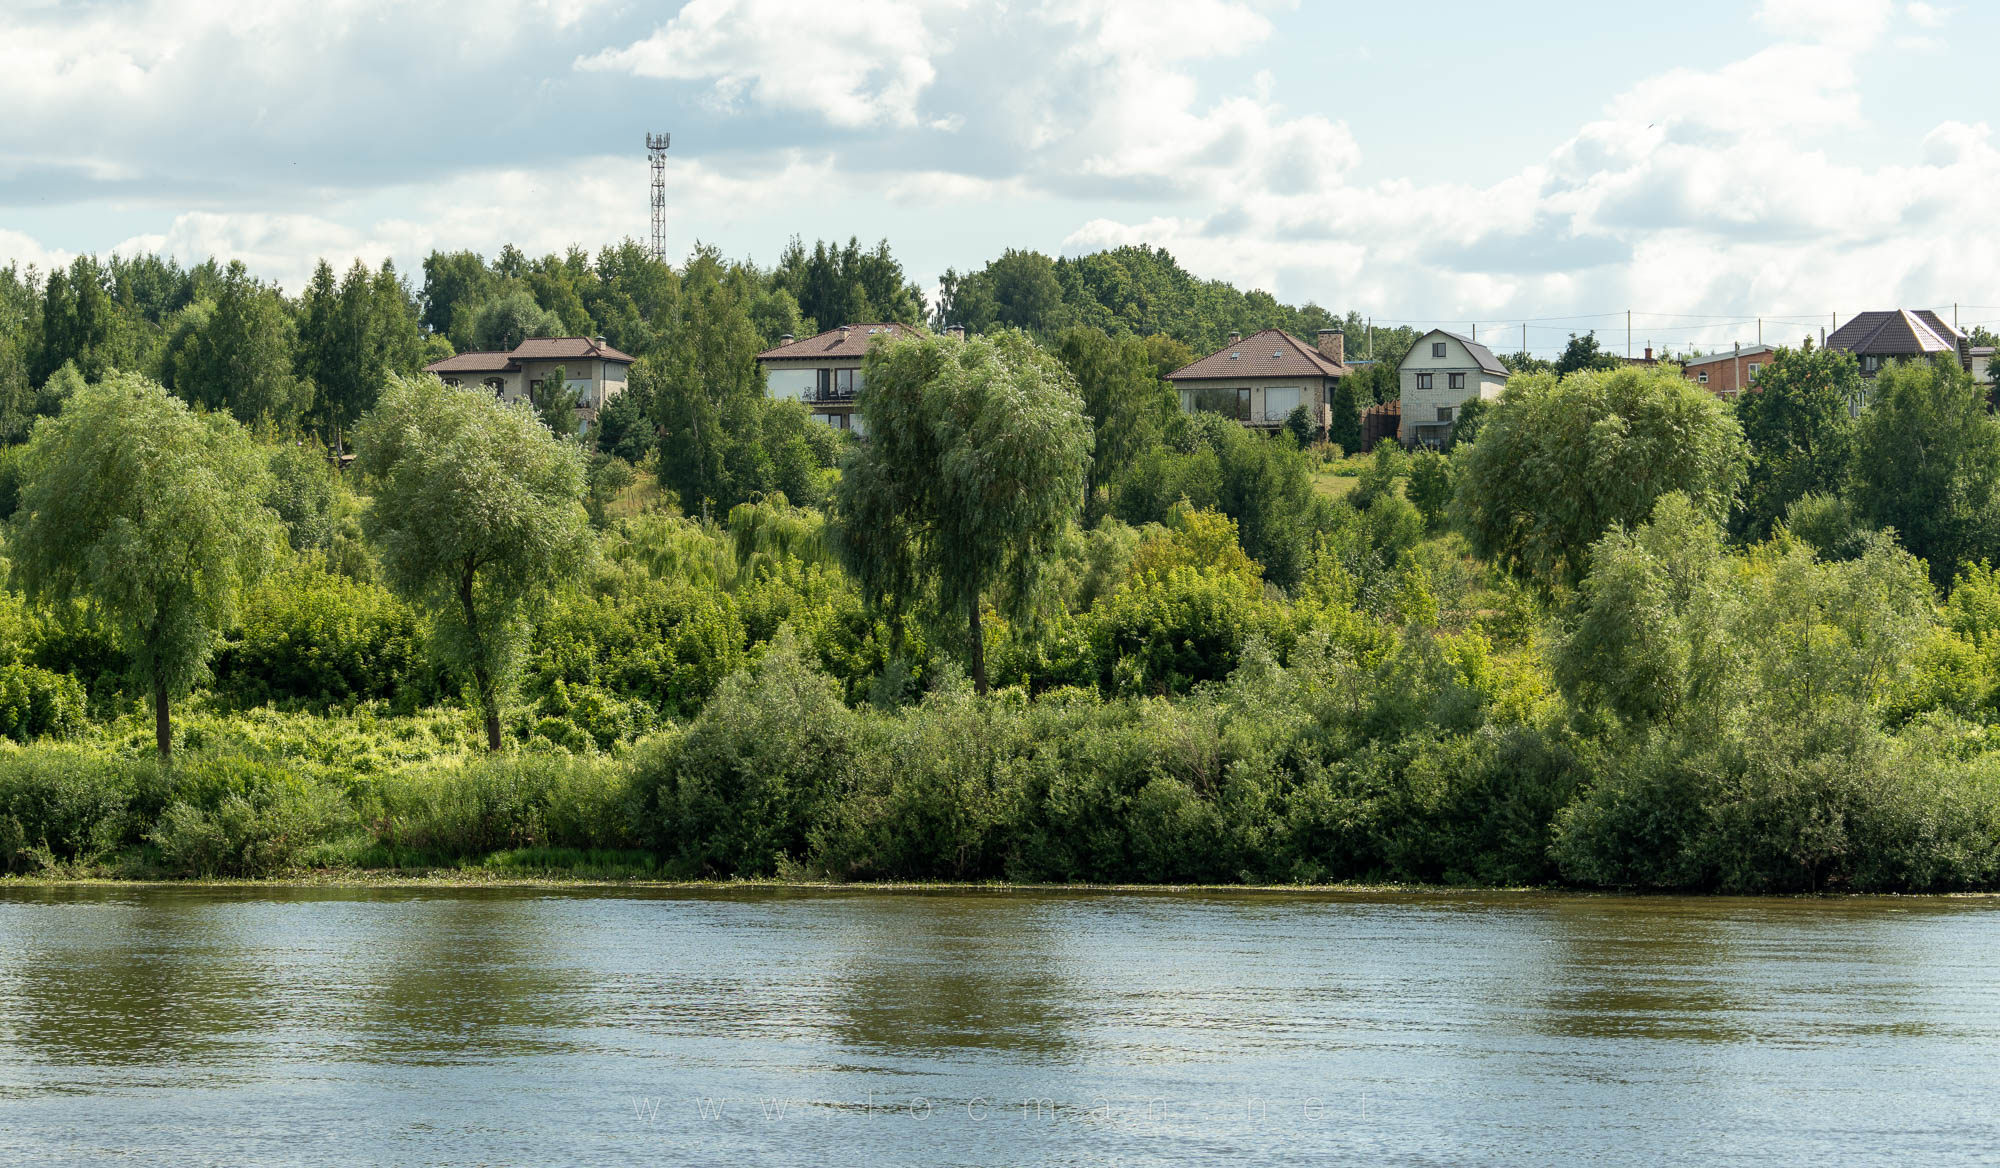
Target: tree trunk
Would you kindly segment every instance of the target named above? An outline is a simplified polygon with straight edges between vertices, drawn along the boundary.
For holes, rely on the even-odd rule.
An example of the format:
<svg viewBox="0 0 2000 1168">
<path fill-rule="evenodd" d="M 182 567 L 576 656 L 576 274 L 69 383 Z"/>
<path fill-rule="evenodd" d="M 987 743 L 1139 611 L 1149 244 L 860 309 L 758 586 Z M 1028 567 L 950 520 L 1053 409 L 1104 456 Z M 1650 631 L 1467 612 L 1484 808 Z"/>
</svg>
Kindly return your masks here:
<svg viewBox="0 0 2000 1168">
<path fill-rule="evenodd" d="M 988 692 L 988 685 L 984 657 L 983 637 L 979 597 L 976 591 L 971 594 L 968 603 L 971 671 L 976 693 L 983 696 Z"/>
<path fill-rule="evenodd" d="M 155 680 L 153 688 L 154 707 L 156 726 L 156 743 L 158 754 L 163 762 L 170 762 L 172 754 L 172 736 L 168 693 L 163 681 Z"/>
<path fill-rule="evenodd" d="M 498 753 L 501 749 L 501 726 L 496 694 L 490 678 L 484 666 L 474 666 L 475 682 L 483 712 L 489 752 Z"/>
</svg>

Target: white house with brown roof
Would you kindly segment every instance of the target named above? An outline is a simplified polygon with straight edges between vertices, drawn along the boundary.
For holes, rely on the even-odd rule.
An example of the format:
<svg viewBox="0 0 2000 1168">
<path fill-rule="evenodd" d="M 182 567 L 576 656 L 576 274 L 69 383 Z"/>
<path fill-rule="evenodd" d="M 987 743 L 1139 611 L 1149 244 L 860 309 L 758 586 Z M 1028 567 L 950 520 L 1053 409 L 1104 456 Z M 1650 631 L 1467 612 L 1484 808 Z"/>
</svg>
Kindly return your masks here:
<svg viewBox="0 0 2000 1168">
<path fill-rule="evenodd" d="M 1217 412 L 1256 429 L 1276 430 L 1299 405 L 1306 407 L 1316 429 L 1325 429 L 1329 396 L 1338 379 L 1352 372 L 1344 362 L 1344 335 L 1337 329 L 1320 330 L 1316 347 L 1280 329 L 1265 329 L 1246 338 L 1232 332 L 1229 345 L 1165 376 L 1177 391 L 1184 413 Z"/>
<path fill-rule="evenodd" d="M 841 325 L 800 341 L 785 335 L 777 346 L 758 354 L 756 359 L 767 374 L 766 392 L 770 398 L 805 402 L 814 419 L 834 427 L 861 432 L 861 423 L 854 413 L 855 396 L 862 384 L 862 362 L 872 342 L 919 335 L 910 325 L 877 322 Z"/>
<path fill-rule="evenodd" d="M 543 386 L 560 367 L 567 387 L 576 391 L 579 409 L 587 420 L 625 388 L 634 358 L 607 345 L 601 337 L 528 338 L 511 351 L 478 351 L 463 353 L 426 365 L 425 370 L 436 375 L 448 385 L 485 386 L 504 402 L 526 399 L 539 403 Z"/>
<path fill-rule="evenodd" d="M 1406 446 L 1442 446 L 1448 444 L 1458 409 L 1474 397 L 1489 400 L 1499 398 L 1510 373 L 1489 348 L 1463 335 L 1435 328 L 1414 343 L 1399 367 L 1401 414 L 1399 440 Z"/>
</svg>

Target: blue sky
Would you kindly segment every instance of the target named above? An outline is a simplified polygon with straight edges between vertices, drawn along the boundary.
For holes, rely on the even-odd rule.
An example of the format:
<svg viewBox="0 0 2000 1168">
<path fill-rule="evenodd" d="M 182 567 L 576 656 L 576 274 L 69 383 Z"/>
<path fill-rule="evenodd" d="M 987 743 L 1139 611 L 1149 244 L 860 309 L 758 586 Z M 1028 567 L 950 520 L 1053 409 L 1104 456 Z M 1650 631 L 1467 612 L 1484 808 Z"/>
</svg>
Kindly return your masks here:
<svg viewBox="0 0 2000 1168">
<path fill-rule="evenodd" d="M 681 254 L 697 239 L 768 261 L 790 236 L 887 238 L 922 283 L 1015 246 L 1073 253 L 1133 241 L 1169 247 L 1191 270 L 1383 320 L 1468 325 L 1546 351 L 1572 328 L 1598 326 L 1622 346 L 1625 308 L 1638 311 L 1634 343 L 1711 346 L 1753 338 L 1760 313 L 1769 339 L 1789 339 L 1829 314 L 1892 306 L 2000 305 L 2000 156 L 1988 124 L 2000 5 L 1864 0 L 1691 1 L 1649 8 L 1571 3 L 1292 4 L 1259 0 L 852 0 L 693 0 L 685 5 L 596 0 L 338 0 L 14 2 L 0 12 L 0 237 L 0 258 L 45 266 L 80 251 L 163 249 L 191 261 L 216 253 L 295 288 L 317 255 L 417 262 L 433 247 L 593 248 L 647 230 L 645 130 L 672 130 L 670 248 Z M 1961 320 L 2000 321 L 2000 307 L 1965 307 Z"/>
</svg>

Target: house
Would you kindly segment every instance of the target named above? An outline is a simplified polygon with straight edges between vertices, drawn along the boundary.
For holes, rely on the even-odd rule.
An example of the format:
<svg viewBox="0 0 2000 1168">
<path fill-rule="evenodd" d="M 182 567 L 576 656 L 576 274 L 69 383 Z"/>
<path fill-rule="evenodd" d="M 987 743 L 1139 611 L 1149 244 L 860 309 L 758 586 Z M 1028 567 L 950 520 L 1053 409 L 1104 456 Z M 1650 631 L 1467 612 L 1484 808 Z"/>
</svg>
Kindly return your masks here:
<svg viewBox="0 0 2000 1168">
<path fill-rule="evenodd" d="M 1283 425 L 1294 409 L 1305 406 L 1315 428 L 1323 431 L 1328 421 L 1327 403 L 1338 379 L 1352 372 L 1344 362 L 1344 333 L 1334 329 L 1320 329 L 1314 346 L 1280 329 L 1264 329 L 1244 339 L 1239 332 L 1230 332 L 1228 345 L 1165 376 L 1178 393 L 1181 408 L 1185 413 L 1214 412 L 1230 417 L 1249 427 L 1272 431 Z"/>
<path fill-rule="evenodd" d="M 1970 338 L 1931 310 L 1900 310 L 1861 312 L 1826 337 L 1825 348 L 1854 353 L 1864 378 L 1874 378 L 1883 364 L 1893 360 L 1954 360 L 1969 371 L 1972 367 Z"/>
<path fill-rule="evenodd" d="M 861 433 L 861 420 L 854 415 L 855 397 L 862 384 L 862 360 L 876 338 L 893 339 L 921 334 L 911 326 L 894 323 L 858 323 L 841 325 L 800 341 L 786 334 L 777 346 L 758 354 L 756 359 L 767 375 L 767 395 L 773 399 L 803 401 L 816 421 Z M 962 337 L 964 329 L 956 328 L 948 331 Z"/>
<path fill-rule="evenodd" d="M 1453 421 L 1459 407 L 1473 397 L 1491 400 L 1500 397 L 1510 372 L 1487 347 L 1467 337 L 1436 328 L 1413 343 L 1399 367 L 1401 415 L 1399 440 L 1406 446 L 1440 447 L 1448 444 Z"/>
<path fill-rule="evenodd" d="M 1710 355 L 1685 358 L 1682 363 L 1682 376 L 1721 398 L 1734 399 L 1753 382 L 1761 368 L 1770 363 L 1775 347 L 1761 344 L 1750 346 L 1733 345 L 1729 350 Z"/>
<path fill-rule="evenodd" d="M 580 412 L 586 421 L 594 419 L 597 410 L 624 391 L 634 358 L 607 345 L 603 337 L 528 338 L 511 351 L 471 351 L 425 365 L 425 369 L 449 385 L 484 386 L 509 403 L 525 398 L 539 405 L 543 385 L 559 367 L 563 372 L 565 385 L 576 392 Z"/>
</svg>

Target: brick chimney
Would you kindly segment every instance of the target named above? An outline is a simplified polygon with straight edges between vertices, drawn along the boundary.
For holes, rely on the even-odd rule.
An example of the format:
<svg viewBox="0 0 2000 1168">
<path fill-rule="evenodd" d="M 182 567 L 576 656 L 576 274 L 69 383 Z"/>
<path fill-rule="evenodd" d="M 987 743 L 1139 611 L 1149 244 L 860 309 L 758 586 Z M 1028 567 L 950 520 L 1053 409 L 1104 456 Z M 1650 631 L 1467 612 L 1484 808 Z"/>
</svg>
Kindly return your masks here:
<svg viewBox="0 0 2000 1168">
<path fill-rule="evenodd" d="M 1228 335 L 1228 341 L 1231 346 L 1236 345 L 1240 343 L 1241 337 L 1240 331 L 1232 329 Z"/>
<path fill-rule="evenodd" d="M 1644 350 L 1644 359 L 1650 363 L 1654 358 L 1653 349 L 1649 344 Z"/>
<path fill-rule="evenodd" d="M 848 340 L 851 330 L 851 326 L 844 324 L 838 327 L 843 341 Z"/>
<path fill-rule="evenodd" d="M 796 337 L 792 334 L 783 334 L 779 339 L 778 347 L 788 346 L 794 343 Z"/>
<path fill-rule="evenodd" d="M 594 344 L 597 348 L 602 349 L 607 347 L 605 335 L 599 334 L 593 338 Z"/>
<path fill-rule="evenodd" d="M 1344 364 L 1344 333 L 1337 329 L 1320 329 L 1316 335 L 1317 348 L 1321 356 L 1336 364 Z"/>
<path fill-rule="evenodd" d="M 948 326 L 945 330 L 948 336 L 958 340 L 964 340 L 966 336 L 966 328 L 961 324 L 954 324 Z"/>
</svg>

